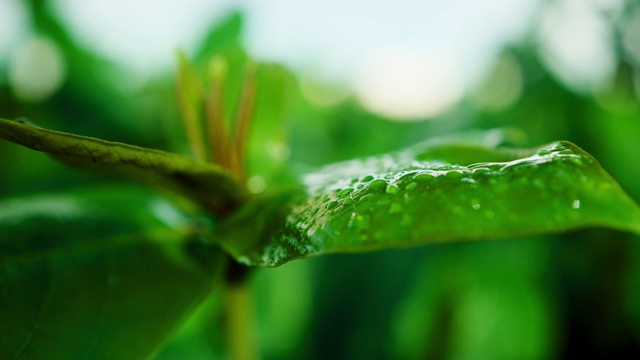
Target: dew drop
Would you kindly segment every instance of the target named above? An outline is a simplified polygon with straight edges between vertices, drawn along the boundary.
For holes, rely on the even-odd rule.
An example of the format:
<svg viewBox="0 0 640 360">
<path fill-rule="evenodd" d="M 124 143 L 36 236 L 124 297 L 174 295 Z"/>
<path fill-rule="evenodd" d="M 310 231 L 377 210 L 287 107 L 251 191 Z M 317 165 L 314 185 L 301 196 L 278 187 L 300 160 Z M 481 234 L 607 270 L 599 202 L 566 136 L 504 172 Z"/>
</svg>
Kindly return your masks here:
<svg viewBox="0 0 640 360">
<path fill-rule="evenodd" d="M 485 167 L 477 167 L 479 168 L 474 168 L 473 171 L 474 174 L 483 174 L 487 173 L 491 171 L 489 168 Z"/>
<path fill-rule="evenodd" d="M 344 199 L 343 204 L 343 205 L 347 206 L 345 205 L 351 205 L 355 202 L 354 201 L 353 199 L 349 197 L 349 198 Z"/>
<path fill-rule="evenodd" d="M 362 179 L 363 182 L 366 182 L 371 181 L 375 178 L 371 175 L 368 175 L 363 178 Z"/>
<path fill-rule="evenodd" d="M 461 172 L 455 171 L 449 171 L 444 175 L 448 178 L 455 179 L 461 178 L 463 174 Z"/>
<path fill-rule="evenodd" d="M 338 192 L 337 196 L 343 198 L 347 196 L 351 193 L 353 192 L 353 188 L 346 188 Z"/>
<path fill-rule="evenodd" d="M 408 182 L 412 181 L 412 180 L 415 175 L 415 173 L 413 172 L 408 172 L 410 173 L 405 173 L 399 178 L 399 182 L 402 183 Z"/>
<path fill-rule="evenodd" d="M 434 176 L 430 174 L 424 173 L 420 174 L 419 174 L 414 177 L 413 180 L 419 182 L 431 182 L 434 178 Z"/>
<path fill-rule="evenodd" d="M 417 188 L 418 184 L 415 182 L 411 182 L 413 183 L 408 184 L 405 189 L 408 190 L 412 190 L 416 188 Z"/>
<path fill-rule="evenodd" d="M 472 208 L 475 210 L 479 210 L 481 207 L 482 206 L 478 203 L 474 203 L 476 204 L 472 204 Z"/>
<path fill-rule="evenodd" d="M 552 151 L 551 150 L 547 148 L 542 148 L 544 149 L 540 149 L 537 151 L 537 155 L 542 156 L 551 154 Z"/>
<path fill-rule="evenodd" d="M 399 187 L 397 185 L 393 184 L 390 184 L 386 187 L 385 192 L 388 194 L 398 194 L 400 191 Z"/>
<path fill-rule="evenodd" d="M 577 199 L 573 201 L 572 206 L 573 209 L 579 209 L 581 205 L 581 201 Z"/>
<path fill-rule="evenodd" d="M 374 190 L 384 189 L 387 185 L 387 183 L 385 180 L 377 179 L 378 180 L 373 180 L 369 185 L 369 189 Z"/>
<path fill-rule="evenodd" d="M 326 208 L 329 210 L 336 208 L 338 206 L 338 202 L 336 201 L 332 201 L 330 202 L 326 205 Z"/>
</svg>

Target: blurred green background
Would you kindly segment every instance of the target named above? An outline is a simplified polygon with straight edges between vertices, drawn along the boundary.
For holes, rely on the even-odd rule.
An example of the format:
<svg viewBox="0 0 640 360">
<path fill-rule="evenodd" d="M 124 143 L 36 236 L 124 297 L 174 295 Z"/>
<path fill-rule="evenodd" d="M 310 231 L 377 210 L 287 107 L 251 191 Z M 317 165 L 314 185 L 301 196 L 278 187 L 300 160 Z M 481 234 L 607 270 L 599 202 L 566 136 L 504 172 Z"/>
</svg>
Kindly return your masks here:
<svg viewBox="0 0 640 360">
<path fill-rule="evenodd" d="M 640 244 L 637 236 L 601 229 L 591 229 L 558 236 L 502 242 L 441 245 L 360 255 L 329 256 L 289 263 L 279 268 L 256 271 L 251 278 L 257 322 L 255 330 L 264 359 L 386 359 L 446 358 L 453 359 L 640 358 Z M 560 139 L 573 141 L 596 157 L 636 200 L 640 198 L 640 4 L 635 1 L 592 1 L 581 8 L 568 1 L 537 1 L 528 15 L 523 35 L 500 44 L 499 49 L 479 60 L 479 71 L 459 74 L 473 79 L 453 89 L 447 82 L 456 78 L 437 79 L 433 68 L 420 67 L 430 56 L 409 56 L 410 62 L 380 61 L 392 68 L 379 67 L 356 85 L 324 78 L 310 68 L 264 64 L 259 76 L 260 102 L 253 131 L 249 162 L 251 186 L 256 190 L 288 183 L 290 175 L 333 161 L 391 151 L 426 139 L 455 137 L 495 145 L 534 146 Z M 115 60 L 79 40 L 82 34 L 68 23 L 52 1 L 7 2 L 22 26 L 20 35 L 0 58 L 0 116 L 7 118 L 26 117 L 44 127 L 138 145 L 188 153 L 175 98 L 174 71 L 160 67 L 142 75 L 123 60 Z M 4 197 L 122 181 L 105 175 L 68 170 L 43 155 L 0 141 L 0 196 Z M 186 51 L 197 67 L 204 68 L 212 55 L 222 53 L 230 62 L 227 106 L 231 110 L 237 100 L 245 63 L 252 57 L 243 32 L 260 13 L 245 16 L 243 11 L 231 11 L 217 17 Z M 222 356 L 220 291 L 212 295 L 160 355 L 159 359 L 214 358 Z M 563 43 L 554 41 L 581 24 L 590 30 Z M 558 49 L 580 50 L 580 44 L 598 49 L 563 57 Z M 442 85 L 438 88 L 392 81 L 405 78 Z M 589 58 L 593 72 L 581 71 L 580 56 Z M 593 22 L 570 22 L 579 11 Z M 445 47 L 456 47 L 455 37 L 443 35 Z M 141 28 L 149 19 L 146 13 L 138 13 Z M 586 36 L 593 30 L 600 43 Z"/>
</svg>

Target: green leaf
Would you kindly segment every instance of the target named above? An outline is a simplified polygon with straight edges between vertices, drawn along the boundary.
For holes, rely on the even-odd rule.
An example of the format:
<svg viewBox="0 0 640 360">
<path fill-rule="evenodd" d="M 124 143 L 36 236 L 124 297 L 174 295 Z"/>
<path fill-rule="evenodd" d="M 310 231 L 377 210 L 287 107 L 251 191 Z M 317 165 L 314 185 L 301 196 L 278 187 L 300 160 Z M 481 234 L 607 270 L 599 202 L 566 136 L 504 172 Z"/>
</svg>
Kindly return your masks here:
<svg viewBox="0 0 640 360">
<path fill-rule="evenodd" d="M 196 63 L 207 63 L 213 56 L 220 55 L 227 57 L 232 57 L 237 60 L 245 56 L 241 44 L 241 34 L 243 26 L 243 18 L 240 12 L 231 12 L 216 23 L 212 23 L 198 47 L 196 54 Z"/>
<path fill-rule="evenodd" d="M 161 198 L 155 197 L 141 187 L 95 189 L 86 191 L 1 201 L 0 208 L 0 352 L 1 359 L 142 359 L 152 356 L 218 281 L 226 265 L 225 256 L 218 248 L 203 242 L 189 217 Z"/>
<path fill-rule="evenodd" d="M 240 261 L 250 265 L 276 266 L 295 258 L 332 253 L 366 252 L 378 249 L 395 248 L 442 242 L 501 239 L 560 232 L 583 227 L 603 226 L 640 233 L 640 208 L 590 155 L 569 142 L 558 142 L 537 149 L 525 150 L 491 149 L 466 145 L 420 146 L 392 155 L 331 165 L 303 178 L 304 191 L 294 191 L 268 197 L 250 204 L 232 216 L 222 227 L 219 234 L 222 246 Z"/>
<path fill-rule="evenodd" d="M 230 174 L 220 167 L 180 155 L 124 144 L 44 129 L 25 122 L 0 119 L 0 137 L 32 149 L 48 153 L 68 165 L 122 172 L 171 186 L 187 195 L 213 213 L 222 214 L 230 212 L 246 199 L 246 191 Z"/>
</svg>

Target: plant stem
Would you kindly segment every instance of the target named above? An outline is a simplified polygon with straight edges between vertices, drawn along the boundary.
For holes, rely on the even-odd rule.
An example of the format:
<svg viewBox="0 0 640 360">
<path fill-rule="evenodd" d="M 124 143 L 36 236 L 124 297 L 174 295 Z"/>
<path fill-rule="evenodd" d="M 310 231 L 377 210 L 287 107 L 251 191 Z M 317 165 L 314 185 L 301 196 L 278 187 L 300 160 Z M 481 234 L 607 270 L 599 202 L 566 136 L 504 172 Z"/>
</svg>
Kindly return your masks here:
<svg viewBox="0 0 640 360">
<path fill-rule="evenodd" d="M 178 97 L 180 110 L 182 115 L 182 119 L 190 146 L 195 157 L 200 160 L 207 161 L 208 157 L 207 146 L 201 118 L 201 106 L 204 96 L 204 91 L 195 71 L 183 53 L 179 52 L 178 55 L 179 66 L 178 77 Z"/>
<path fill-rule="evenodd" d="M 227 73 L 227 65 L 223 58 L 219 57 L 214 57 L 211 62 L 209 67 L 210 77 L 210 91 L 205 104 L 208 134 L 211 147 L 213 162 L 218 164 L 223 167 L 229 167 L 229 137 L 225 122 L 224 103 L 224 89 Z"/>
<path fill-rule="evenodd" d="M 255 64 L 248 64 L 240 100 L 236 114 L 236 126 L 233 156 L 232 160 L 236 176 L 243 182 L 245 181 L 245 158 L 247 137 L 254 108 L 256 95 L 256 85 L 257 69 Z"/>
<path fill-rule="evenodd" d="M 228 354 L 230 359 L 239 360 L 255 360 L 260 358 L 257 347 L 257 341 L 255 333 L 252 294 L 249 281 L 243 281 L 229 284 L 226 293 L 225 303 L 227 311 L 226 316 L 226 330 Z"/>
</svg>

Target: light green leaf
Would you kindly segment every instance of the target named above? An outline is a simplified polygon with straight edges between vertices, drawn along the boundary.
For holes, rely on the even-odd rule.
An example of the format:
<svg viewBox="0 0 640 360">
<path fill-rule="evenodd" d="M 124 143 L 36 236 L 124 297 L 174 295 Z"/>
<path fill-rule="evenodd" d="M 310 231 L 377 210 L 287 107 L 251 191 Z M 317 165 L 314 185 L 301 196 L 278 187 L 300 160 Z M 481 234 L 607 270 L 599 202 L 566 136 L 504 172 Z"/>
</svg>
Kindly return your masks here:
<svg viewBox="0 0 640 360">
<path fill-rule="evenodd" d="M 152 356 L 217 282 L 226 267 L 225 256 L 218 248 L 201 240 L 199 232 L 188 216 L 177 210 L 167 201 L 152 195 L 142 188 L 102 189 L 0 201 L 0 334 L 0 359 L 143 359 Z"/>
<path fill-rule="evenodd" d="M 0 137 L 23 146 L 52 155 L 57 159 L 72 166 L 122 172 L 171 186 L 187 195 L 213 213 L 220 214 L 228 213 L 244 201 L 246 194 L 245 190 L 230 174 L 220 167 L 184 156 L 135 146 L 44 129 L 25 122 L 0 119 Z"/>
<path fill-rule="evenodd" d="M 640 233 L 640 208 L 590 155 L 569 142 L 558 142 L 533 150 L 490 149 L 466 145 L 419 146 L 396 154 L 331 165 L 303 177 L 304 190 L 269 197 L 246 206 L 225 223 L 220 232 L 222 245 L 241 262 L 252 265 L 275 266 L 295 258 L 332 253 L 365 252 L 374 250 L 446 242 L 511 238 L 560 232 L 578 228 L 601 226 Z"/>
</svg>

